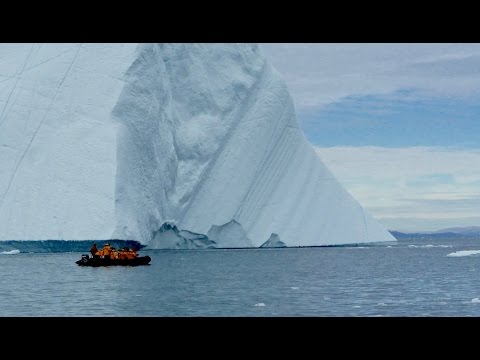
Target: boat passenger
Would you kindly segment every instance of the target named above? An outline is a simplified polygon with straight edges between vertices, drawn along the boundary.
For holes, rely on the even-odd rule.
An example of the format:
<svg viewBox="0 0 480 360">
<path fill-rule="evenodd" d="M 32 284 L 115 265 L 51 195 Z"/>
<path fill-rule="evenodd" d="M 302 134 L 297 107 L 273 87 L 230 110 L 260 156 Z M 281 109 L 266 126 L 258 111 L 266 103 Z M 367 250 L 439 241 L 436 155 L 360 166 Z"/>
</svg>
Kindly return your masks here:
<svg viewBox="0 0 480 360">
<path fill-rule="evenodd" d="M 128 259 L 128 249 L 129 248 L 125 247 L 123 248 L 119 251 L 118 258 L 122 260 Z"/>
<path fill-rule="evenodd" d="M 136 251 L 130 248 L 127 253 L 127 259 L 135 259 L 137 255 Z"/>
<path fill-rule="evenodd" d="M 90 251 L 90 252 L 92 256 L 92 257 L 96 257 L 96 255 L 98 251 L 97 246 L 96 248 L 96 243 L 94 243 L 91 248 Z"/>
<path fill-rule="evenodd" d="M 110 258 L 111 250 L 110 244 L 108 243 L 107 242 L 104 246 L 103 250 L 103 254 L 104 258 Z"/>
</svg>

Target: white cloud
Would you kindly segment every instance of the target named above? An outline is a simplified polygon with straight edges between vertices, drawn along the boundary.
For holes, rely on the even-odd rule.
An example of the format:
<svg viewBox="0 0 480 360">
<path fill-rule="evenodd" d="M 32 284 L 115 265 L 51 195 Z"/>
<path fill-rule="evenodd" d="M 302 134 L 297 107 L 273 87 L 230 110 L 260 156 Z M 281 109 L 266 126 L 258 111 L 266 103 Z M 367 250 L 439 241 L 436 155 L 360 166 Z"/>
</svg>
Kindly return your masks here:
<svg viewBox="0 0 480 360">
<path fill-rule="evenodd" d="M 315 148 L 323 161 L 352 195 L 379 220 L 392 229 L 407 231 L 432 230 L 453 226 L 480 225 L 480 150 L 442 147 L 424 147 L 388 148 L 368 146 L 369 147 L 345 147 Z"/>
<path fill-rule="evenodd" d="M 263 51 L 272 64 L 285 78 L 298 109 L 302 110 L 317 109 L 348 96 L 354 96 L 386 94 L 402 89 L 413 89 L 425 96 L 454 96 L 468 98 L 480 96 L 480 44 L 261 44 Z"/>
</svg>

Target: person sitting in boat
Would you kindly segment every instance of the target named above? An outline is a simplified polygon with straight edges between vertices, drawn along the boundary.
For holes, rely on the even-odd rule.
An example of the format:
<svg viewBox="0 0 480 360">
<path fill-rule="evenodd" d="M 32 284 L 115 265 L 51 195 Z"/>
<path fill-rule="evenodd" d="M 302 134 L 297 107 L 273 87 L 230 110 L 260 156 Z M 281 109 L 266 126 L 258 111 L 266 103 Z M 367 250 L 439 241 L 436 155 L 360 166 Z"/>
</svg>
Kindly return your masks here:
<svg viewBox="0 0 480 360">
<path fill-rule="evenodd" d="M 103 248 L 103 254 L 104 258 L 110 258 L 111 250 L 110 244 L 108 243 L 106 243 Z"/>
<path fill-rule="evenodd" d="M 127 253 L 127 259 L 135 259 L 137 255 L 136 251 L 130 248 Z"/>
<path fill-rule="evenodd" d="M 115 260 L 113 259 L 118 259 L 118 252 L 115 247 L 111 247 L 110 258 L 110 259 Z"/>
<path fill-rule="evenodd" d="M 90 251 L 90 252 L 92 255 L 92 257 L 96 257 L 97 255 L 98 250 L 96 246 L 96 243 L 94 243 L 91 248 Z"/>
<path fill-rule="evenodd" d="M 118 258 L 121 260 L 129 259 L 128 258 L 128 249 L 129 248 L 125 247 L 121 249 L 118 254 Z"/>
</svg>

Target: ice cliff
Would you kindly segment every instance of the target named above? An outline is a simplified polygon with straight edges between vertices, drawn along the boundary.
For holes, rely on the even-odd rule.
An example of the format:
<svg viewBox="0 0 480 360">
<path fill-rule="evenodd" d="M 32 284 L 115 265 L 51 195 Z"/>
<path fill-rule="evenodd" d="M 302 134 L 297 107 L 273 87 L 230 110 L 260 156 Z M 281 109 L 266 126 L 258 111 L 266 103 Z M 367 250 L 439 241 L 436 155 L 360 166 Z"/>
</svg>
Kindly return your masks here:
<svg viewBox="0 0 480 360">
<path fill-rule="evenodd" d="M 305 138 L 295 116 L 293 103 L 283 79 L 267 62 L 256 45 L 235 44 L 1 44 L 0 50 L 0 240 L 41 240 L 126 239 L 137 240 L 154 248 L 312 246 L 395 240 L 342 187 L 323 164 Z"/>
</svg>

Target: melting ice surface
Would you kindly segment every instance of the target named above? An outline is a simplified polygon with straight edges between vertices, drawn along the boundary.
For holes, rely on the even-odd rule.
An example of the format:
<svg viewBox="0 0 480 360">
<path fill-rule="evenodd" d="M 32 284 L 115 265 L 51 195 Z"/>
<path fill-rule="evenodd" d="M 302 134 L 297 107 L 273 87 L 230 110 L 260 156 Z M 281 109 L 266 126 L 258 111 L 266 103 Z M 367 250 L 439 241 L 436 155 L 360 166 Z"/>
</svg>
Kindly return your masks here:
<svg viewBox="0 0 480 360">
<path fill-rule="evenodd" d="M 479 251 L 479 240 L 444 240 L 433 243 L 400 241 L 394 246 L 384 244 L 367 246 L 359 250 L 353 247 L 231 249 L 173 250 L 140 250 L 141 254 L 152 256 L 151 266 L 138 267 L 87 268 L 77 266 L 73 262 L 81 257 L 81 253 L 21 253 L 14 256 L 0 256 L 0 267 L 2 271 L 0 278 L 0 316 L 100 316 L 480 316 L 480 262 L 477 256 L 452 257 L 447 255 L 453 252 Z M 430 244 L 450 247 L 425 247 Z"/>
</svg>

